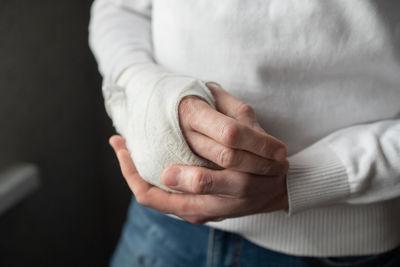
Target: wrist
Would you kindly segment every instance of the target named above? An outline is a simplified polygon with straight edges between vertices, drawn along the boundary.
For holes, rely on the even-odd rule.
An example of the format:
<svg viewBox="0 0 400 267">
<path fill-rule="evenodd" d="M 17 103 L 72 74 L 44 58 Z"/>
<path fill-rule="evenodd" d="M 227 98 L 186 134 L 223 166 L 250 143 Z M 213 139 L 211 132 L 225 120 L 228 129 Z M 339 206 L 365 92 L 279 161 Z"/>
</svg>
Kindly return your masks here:
<svg viewBox="0 0 400 267">
<path fill-rule="evenodd" d="M 284 211 L 288 212 L 289 210 L 289 199 L 287 191 L 286 179 L 286 175 L 285 175 L 281 177 L 275 177 L 278 178 L 280 182 L 279 183 L 278 189 L 280 189 L 276 196 L 271 200 L 270 201 L 266 208 L 265 212 Z M 274 179 L 276 178 L 272 178 L 270 179 Z"/>
</svg>

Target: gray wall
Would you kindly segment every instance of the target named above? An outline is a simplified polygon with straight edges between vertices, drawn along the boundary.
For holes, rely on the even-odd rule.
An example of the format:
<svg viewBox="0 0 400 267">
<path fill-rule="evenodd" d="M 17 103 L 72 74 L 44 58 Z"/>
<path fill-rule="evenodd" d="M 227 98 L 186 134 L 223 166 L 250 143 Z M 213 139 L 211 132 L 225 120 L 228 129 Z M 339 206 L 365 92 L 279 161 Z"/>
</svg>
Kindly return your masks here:
<svg viewBox="0 0 400 267">
<path fill-rule="evenodd" d="M 35 162 L 41 169 L 42 186 L 39 190 L 4 215 L 0 215 L 0 266 L 106 266 L 119 234 L 130 195 L 117 167 L 117 163 L 106 141 L 114 130 L 104 111 L 100 85 L 101 81 L 93 58 L 87 46 L 87 30 L 90 0 L 0 0 L 0 167 L 16 161 Z"/>
</svg>

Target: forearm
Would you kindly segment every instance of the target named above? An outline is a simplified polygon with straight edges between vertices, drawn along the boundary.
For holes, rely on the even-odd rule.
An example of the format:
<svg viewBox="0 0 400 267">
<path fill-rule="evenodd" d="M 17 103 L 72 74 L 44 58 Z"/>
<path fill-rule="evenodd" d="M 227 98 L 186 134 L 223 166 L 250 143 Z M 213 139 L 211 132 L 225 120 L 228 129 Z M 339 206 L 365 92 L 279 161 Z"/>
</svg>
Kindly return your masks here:
<svg viewBox="0 0 400 267">
<path fill-rule="evenodd" d="M 128 1 L 102 0 L 94 0 L 91 10 L 91 16 L 89 26 L 89 45 L 96 58 L 99 65 L 99 69 L 104 79 L 104 84 L 113 84 L 124 70 L 135 64 L 154 63 L 152 56 L 151 27 L 151 0 Z"/>
<path fill-rule="evenodd" d="M 103 91 L 107 113 L 112 119 L 116 130 L 126 138 L 127 145 L 139 171 L 143 178 L 152 183 L 161 186 L 160 175 L 163 169 L 167 166 L 174 163 L 206 165 L 206 161 L 202 160 L 191 152 L 183 137 L 179 127 L 178 114 L 178 105 L 181 99 L 188 95 L 197 95 L 213 106 L 213 100 L 211 94 L 203 82 L 193 77 L 172 73 L 155 63 L 152 56 L 151 37 L 151 1 L 124 1 L 98 0 L 93 3 L 90 27 L 90 45 L 98 61 L 100 70 L 104 78 Z"/>
</svg>

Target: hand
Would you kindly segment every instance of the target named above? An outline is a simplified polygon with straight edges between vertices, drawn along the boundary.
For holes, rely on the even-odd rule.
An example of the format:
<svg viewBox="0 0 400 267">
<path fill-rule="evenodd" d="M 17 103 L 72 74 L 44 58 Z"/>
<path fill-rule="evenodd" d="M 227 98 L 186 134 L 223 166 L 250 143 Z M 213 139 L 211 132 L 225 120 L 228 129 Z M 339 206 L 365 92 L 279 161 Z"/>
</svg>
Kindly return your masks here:
<svg viewBox="0 0 400 267">
<path fill-rule="evenodd" d="M 262 175 L 272 175 L 281 172 L 282 161 L 286 161 L 287 151 L 286 146 L 280 141 L 264 132 L 258 123 L 253 109 L 248 105 L 240 101 L 225 91 L 214 83 L 206 83 L 213 95 L 216 102 L 216 111 L 204 101 L 198 97 L 192 96 L 185 97 L 180 103 L 179 108 L 179 115 L 181 128 L 186 140 L 193 152 L 204 158 L 213 162 L 221 167 L 239 171 Z"/>
<path fill-rule="evenodd" d="M 172 188 L 188 193 L 173 193 L 167 192 L 144 181 L 137 172 L 126 146 L 124 139 L 120 136 L 114 136 L 110 138 L 110 143 L 118 158 L 123 175 L 139 203 L 165 213 L 173 214 L 192 223 L 203 223 L 209 221 L 218 221 L 229 218 L 265 212 L 288 209 L 288 203 L 286 189 L 285 175 L 288 165 L 282 167 L 282 173 L 269 177 L 264 177 L 231 170 L 212 170 L 200 167 L 186 166 L 172 166 L 163 171 L 163 182 Z M 176 186 L 172 185 L 176 179 Z"/>
</svg>

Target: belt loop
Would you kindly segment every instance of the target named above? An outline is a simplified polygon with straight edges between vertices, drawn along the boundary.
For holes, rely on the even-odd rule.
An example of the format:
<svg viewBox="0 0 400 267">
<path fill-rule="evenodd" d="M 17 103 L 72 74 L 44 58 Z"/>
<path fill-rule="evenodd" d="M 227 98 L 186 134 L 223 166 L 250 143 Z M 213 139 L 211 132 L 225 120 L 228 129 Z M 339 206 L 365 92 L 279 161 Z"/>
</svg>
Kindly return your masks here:
<svg viewBox="0 0 400 267">
<path fill-rule="evenodd" d="M 209 228 L 209 236 L 208 243 L 207 258 L 207 262 L 206 266 L 209 267 L 213 267 L 214 265 L 214 245 L 215 233 L 215 229 L 211 228 Z"/>
</svg>

